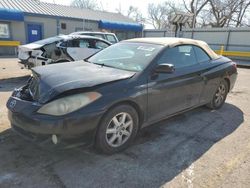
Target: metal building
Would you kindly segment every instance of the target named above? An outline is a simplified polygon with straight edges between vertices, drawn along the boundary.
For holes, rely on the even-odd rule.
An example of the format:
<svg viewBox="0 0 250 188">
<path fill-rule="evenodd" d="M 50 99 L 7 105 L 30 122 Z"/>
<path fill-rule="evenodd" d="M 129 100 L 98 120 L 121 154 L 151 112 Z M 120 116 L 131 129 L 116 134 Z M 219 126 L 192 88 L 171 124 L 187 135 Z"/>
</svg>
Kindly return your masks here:
<svg viewBox="0 0 250 188">
<path fill-rule="evenodd" d="M 29 43 L 31 42 L 60 34 L 68 34 L 72 32 L 84 30 L 91 31 L 103 31 L 114 32 L 120 40 L 137 37 L 140 36 L 143 28 L 142 25 L 135 22 L 129 18 L 118 13 L 114 13 L 102 11 L 96 11 L 92 10 L 60 5 L 41 2 L 38 0 L 0 0 L 0 55 L 14 54 L 15 46 L 22 44 Z"/>
</svg>

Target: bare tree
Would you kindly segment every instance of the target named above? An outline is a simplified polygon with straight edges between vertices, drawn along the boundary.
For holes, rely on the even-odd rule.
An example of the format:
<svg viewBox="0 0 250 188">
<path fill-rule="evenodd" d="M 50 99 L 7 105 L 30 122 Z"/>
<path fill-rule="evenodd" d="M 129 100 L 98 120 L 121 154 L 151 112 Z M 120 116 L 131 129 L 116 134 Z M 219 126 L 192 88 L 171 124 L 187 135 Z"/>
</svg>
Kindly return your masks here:
<svg viewBox="0 0 250 188">
<path fill-rule="evenodd" d="M 148 20 L 150 24 L 152 24 L 155 29 L 160 29 L 168 27 L 168 17 L 167 12 L 168 12 L 167 8 L 163 5 L 160 4 L 156 5 L 152 3 L 151 2 L 148 6 Z"/>
<path fill-rule="evenodd" d="M 194 15 L 193 19 L 188 23 L 190 27 L 194 27 L 199 26 L 204 27 L 208 26 L 217 27 L 226 27 L 233 26 L 238 27 L 246 25 L 247 16 L 249 11 L 250 4 L 250 0 L 183 0 L 183 5 L 178 5 L 172 0 L 166 0 L 165 2 L 158 4 L 152 3 L 148 4 L 148 12 L 147 19 L 144 17 L 137 7 L 130 6 L 127 11 L 121 11 L 121 4 L 116 11 L 122 14 L 131 18 L 137 22 L 144 24 L 145 23 L 151 24 L 155 29 L 166 29 L 171 27 L 170 19 L 177 13 L 180 12 L 190 13 Z M 73 0 L 71 5 L 78 7 L 91 9 L 96 10 L 100 10 L 99 0 Z"/>
<path fill-rule="evenodd" d="M 75 6 L 76 7 L 89 9 L 94 10 L 98 10 L 99 8 L 98 4 L 96 0 L 73 0 L 71 4 L 71 6 Z"/>
<path fill-rule="evenodd" d="M 123 16 L 123 12 L 121 7 L 121 3 L 120 2 L 118 8 L 115 9 L 117 13 L 122 14 Z"/>
<path fill-rule="evenodd" d="M 137 7 L 131 6 L 130 6 L 127 12 L 127 16 L 129 17 L 135 21 L 143 24 L 145 23 L 145 19 L 142 14 Z"/>
<path fill-rule="evenodd" d="M 135 21 L 144 25 L 145 23 L 145 19 L 142 14 L 138 8 L 133 6 L 129 6 L 128 10 L 126 11 L 122 11 L 122 10 L 120 3 L 118 8 L 116 8 L 116 12 L 123 15 L 128 17 Z"/>
<path fill-rule="evenodd" d="M 245 21 L 243 20 L 246 14 L 248 9 L 249 9 L 250 3 L 250 1 L 242 0 L 239 2 L 239 6 L 237 11 L 236 12 L 236 16 L 233 16 L 231 20 L 236 23 L 235 26 L 238 27 L 243 26 L 244 24 L 243 22 Z"/>
<path fill-rule="evenodd" d="M 193 20 L 189 23 L 189 27 L 194 27 L 196 26 L 197 18 L 201 12 L 202 11 L 203 11 L 205 6 L 208 4 L 209 0 L 195 0 L 197 1 L 193 0 L 189 1 L 189 2 L 188 4 L 186 0 L 183 0 L 183 3 L 185 10 L 194 15 L 193 18 Z"/>
<path fill-rule="evenodd" d="M 150 3 L 148 6 L 148 18 L 147 22 L 152 25 L 156 29 L 163 29 L 170 28 L 170 21 L 171 17 L 179 10 L 174 6 L 176 5 L 170 2 L 171 1 L 167 1 L 165 2 L 160 4 L 156 4 Z"/>
<path fill-rule="evenodd" d="M 194 15 L 193 19 L 190 25 L 188 26 L 193 27 L 197 27 L 195 26 L 199 25 L 202 27 L 210 26 L 215 27 L 225 27 L 234 26 L 238 27 L 244 25 L 246 19 L 245 18 L 249 8 L 250 4 L 250 0 L 192 0 L 186 1 L 188 0 L 183 0 L 183 6 L 185 10 Z"/>
<path fill-rule="evenodd" d="M 214 19 L 215 20 L 210 22 L 210 23 L 212 27 L 222 27 L 226 26 L 226 23 L 228 23 L 233 15 L 237 8 L 237 1 L 233 0 L 209 0 L 209 2 L 211 6 L 211 14 L 213 15 Z"/>
<path fill-rule="evenodd" d="M 250 6 L 250 1 L 246 0 L 209 0 L 209 2 L 211 6 L 211 14 L 213 15 L 213 19 L 210 21 L 210 25 L 213 27 L 225 27 L 234 26 L 239 27 L 237 26 L 242 26 L 243 19 L 249 6 Z"/>
</svg>

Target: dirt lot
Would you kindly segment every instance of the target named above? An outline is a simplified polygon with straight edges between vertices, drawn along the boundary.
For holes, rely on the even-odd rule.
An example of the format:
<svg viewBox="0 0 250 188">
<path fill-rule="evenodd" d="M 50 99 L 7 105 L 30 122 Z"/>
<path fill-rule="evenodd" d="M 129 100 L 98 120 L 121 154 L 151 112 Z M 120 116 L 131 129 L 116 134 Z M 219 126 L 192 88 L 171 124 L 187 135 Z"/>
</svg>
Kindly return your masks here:
<svg viewBox="0 0 250 188">
<path fill-rule="evenodd" d="M 204 107 L 200 108 L 159 123 L 142 131 L 133 145 L 122 153 L 111 156 L 100 155 L 91 149 L 86 149 L 79 147 L 68 149 L 61 147 L 54 147 L 50 145 L 38 146 L 22 139 L 10 130 L 10 126 L 7 117 L 6 102 L 13 89 L 23 84 L 31 72 L 18 68 L 16 59 L 0 59 L 0 182 L 0 187 L 22 187 L 26 188 L 43 187 L 125 187 L 186 187 L 190 188 L 197 187 L 250 187 L 250 130 L 249 126 L 250 118 L 250 69 L 240 69 L 237 83 L 233 91 L 229 96 L 223 108 L 217 111 L 211 111 Z"/>
</svg>

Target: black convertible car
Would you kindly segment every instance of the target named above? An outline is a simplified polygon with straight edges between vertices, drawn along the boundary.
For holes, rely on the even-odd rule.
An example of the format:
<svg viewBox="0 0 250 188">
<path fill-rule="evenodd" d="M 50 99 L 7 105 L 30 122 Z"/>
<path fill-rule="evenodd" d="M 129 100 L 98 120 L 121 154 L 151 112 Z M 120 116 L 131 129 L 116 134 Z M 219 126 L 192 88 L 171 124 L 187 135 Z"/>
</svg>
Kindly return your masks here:
<svg viewBox="0 0 250 188">
<path fill-rule="evenodd" d="M 190 39 L 172 38 L 143 38 L 124 41 L 111 46 L 83 61 L 38 67 L 32 70 L 32 75 L 25 86 L 15 90 L 7 103 L 9 111 L 8 116 L 14 130 L 21 134 L 36 139 L 50 136 L 55 145 L 60 138 L 82 137 L 87 144 L 94 144 L 101 152 L 112 153 L 120 151 L 126 148 L 136 136 L 139 130 L 144 127 L 166 118 L 202 105 L 206 105 L 213 109 L 218 109 L 224 104 L 227 94 L 234 86 L 237 75 L 236 64 L 229 59 L 215 54 L 205 42 Z"/>
</svg>

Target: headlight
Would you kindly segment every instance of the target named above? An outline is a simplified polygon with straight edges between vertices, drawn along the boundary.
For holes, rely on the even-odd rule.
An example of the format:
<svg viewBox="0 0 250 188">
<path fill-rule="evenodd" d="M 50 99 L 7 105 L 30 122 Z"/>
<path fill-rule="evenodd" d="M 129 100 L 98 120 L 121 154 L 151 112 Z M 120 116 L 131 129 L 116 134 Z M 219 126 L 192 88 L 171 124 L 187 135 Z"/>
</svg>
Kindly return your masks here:
<svg viewBox="0 0 250 188">
<path fill-rule="evenodd" d="M 101 97 L 101 94 L 100 94 L 96 92 L 89 92 L 85 93 L 77 94 L 73 95 L 58 99 L 47 104 L 41 107 L 37 112 L 42 114 L 46 114 L 50 115 L 59 116 L 67 114 L 77 110 L 91 103 Z"/>
</svg>

